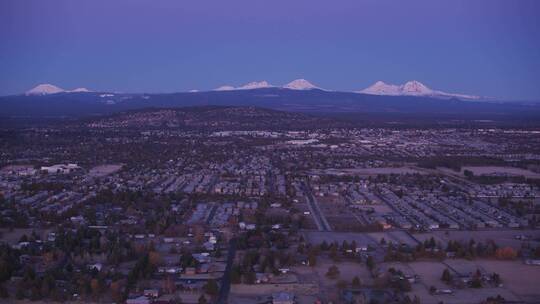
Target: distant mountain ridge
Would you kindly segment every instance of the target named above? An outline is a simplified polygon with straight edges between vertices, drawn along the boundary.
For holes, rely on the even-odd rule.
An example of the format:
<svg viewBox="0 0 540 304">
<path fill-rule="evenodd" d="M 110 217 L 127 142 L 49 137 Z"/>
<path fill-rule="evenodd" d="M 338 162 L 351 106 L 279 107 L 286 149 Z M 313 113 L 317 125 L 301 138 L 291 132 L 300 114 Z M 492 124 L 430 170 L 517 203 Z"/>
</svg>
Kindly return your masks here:
<svg viewBox="0 0 540 304">
<path fill-rule="evenodd" d="M 478 100 L 483 99 L 479 96 L 453 93 L 449 93 L 437 90 L 433 90 L 417 80 L 413 80 L 401 85 L 389 84 L 382 81 L 378 81 L 367 88 L 355 92 L 358 93 L 376 95 L 401 96 L 424 96 L 447 99 L 450 98 L 456 98 L 470 100 Z M 259 89 L 278 88 L 293 90 L 325 90 L 320 87 L 313 84 L 305 79 L 296 79 L 282 86 L 275 86 L 266 81 L 254 81 L 237 87 L 229 85 L 224 85 L 212 90 L 215 91 L 255 90 Z M 91 92 L 85 88 L 78 88 L 71 90 L 65 90 L 57 86 L 50 84 L 41 84 L 25 92 L 26 95 L 45 95 L 63 93 Z M 201 91 L 195 90 L 190 90 L 189 93 L 196 93 Z"/>
<path fill-rule="evenodd" d="M 221 91 L 244 90 L 248 90 L 268 88 L 277 87 L 272 85 L 268 82 L 263 80 L 264 81 L 254 81 L 238 87 L 236 87 L 229 85 L 223 85 L 213 90 L 215 91 Z M 314 85 L 307 80 L 303 79 L 296 79 L 282 86 L 281 88 L 289 89 L 294 90 L 301 90 L 322 89 Z"/>
<path fill-rule="evenodd" d="M 450 116 L 460 119 L 471 116 L 475 119 L 497 119 L 503 117 L 523 118 L 531 117 L 540 122 L 540 104 L 527 104 L 471 101 L 453 97 L 439 97 L 416 95 L 390 95 L 332 91 L 317 89 L 291 89 L 280 87 L 264 87 L 266 88 L 220 91 L 209 91 L 156 94 L 64 91 L 48 94 L 0 96 L 0 117 L 23 118 L 33 118 L 84 117 L 115 113 L 123 111 L 147 108 L 171 108 L 212 105 L 223 106 L 254 106 L 284 111 L 314 113 L 347 113 L 352 115 L 356 113 L 372 113 L 388 115 L 421 115 L 429 117 Z"/>
</svg>

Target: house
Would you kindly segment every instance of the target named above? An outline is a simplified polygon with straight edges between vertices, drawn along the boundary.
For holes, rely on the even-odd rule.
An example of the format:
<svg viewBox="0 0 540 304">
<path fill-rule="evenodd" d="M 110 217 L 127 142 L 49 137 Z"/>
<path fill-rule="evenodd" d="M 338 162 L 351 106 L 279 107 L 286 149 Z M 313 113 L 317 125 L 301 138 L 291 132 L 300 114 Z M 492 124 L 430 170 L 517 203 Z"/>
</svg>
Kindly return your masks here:
<svg viewBox="0 0 540 304">
<path fill-rule="evenodd" d="M 255 283 L 257 284 L 268 283 L 270 280 L 270 276 L 268 274 L 264 273 L 256 273 L 256 278 Z"/>
<path fill-rule="evenodd" d="M 356 253 L 363 252 L 364 252 L 368 251 L 368 247 L 366 246 L 359 246 L 361 247 L 356 247 L 355 250 Z"/>
<path fill-rule="evenodd" d="M 147 289 L 143 291 L 144 296 L 151 298 L 158 298 L 159 296 L 159 290 L 157 289 Z"/>
<path fill-rule="evenodd" d="M 186 275 L 195 275 L 196 273 L 196 268 L 192 267 L 186 267 L 185 272 Z"/>
<path fill-rule="evenodd" d="M 94 270 L 94 269 L 98 271 L 98 272 L 101 271 L 102 267 L 102 264 L 100 263 L 94 263 L 96 264 L 91 264 L 87 265 L 87 268 L 90 270 Z"/>
<path fill-rule="evenodd" d="M 166 267 L 160 266 L 162 267 L 158 267 L 158 272 L 160 273 L 177 274 L 182 272 L 182 268 L 177 266 L 172 266 Z"/>
<path fill-rule="evenodd" d="M 278 269 L 282 274 L 286 274 L 291 270 L 288 268 L 280 268 Z"/>
<path fill-rule="evenodd" d="M 76 164 L 56 164 L 58 165 L 47 166 L 43 166 L 41 167 L 41 171 L 46 172 L 50 174 L 62 173 L 63 174 L 70 173 L 82 169 Z"/>
</svg>

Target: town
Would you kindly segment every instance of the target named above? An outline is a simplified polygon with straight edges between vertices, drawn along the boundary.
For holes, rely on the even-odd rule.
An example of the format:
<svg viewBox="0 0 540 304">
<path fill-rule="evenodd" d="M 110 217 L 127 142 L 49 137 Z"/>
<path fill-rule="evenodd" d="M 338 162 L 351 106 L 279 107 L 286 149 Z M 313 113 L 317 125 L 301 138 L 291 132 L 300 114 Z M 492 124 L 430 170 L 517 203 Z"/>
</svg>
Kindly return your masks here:
<svg viewBox="0 0 540 304">
<path fill-rule="evenodd" d="M 476 125 L 415 127 L 403 125 L 364 126 L 326 118 L 247 107 L 206 107 L 190 109 L 132 111 L 105 117 L 0 131 L 0 301 L 46 301 L 145 304 L 157 303 L 537 303 L 540 299 L 538 284 L 540 280 L 540 129 Z"/>
</svg>

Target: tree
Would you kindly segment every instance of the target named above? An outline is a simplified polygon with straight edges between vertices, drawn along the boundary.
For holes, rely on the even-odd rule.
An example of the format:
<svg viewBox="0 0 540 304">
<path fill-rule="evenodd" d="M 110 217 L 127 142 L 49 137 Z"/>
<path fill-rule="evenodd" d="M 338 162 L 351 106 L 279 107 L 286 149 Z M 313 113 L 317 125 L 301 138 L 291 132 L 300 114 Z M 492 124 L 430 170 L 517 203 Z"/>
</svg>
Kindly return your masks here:
<svg viewBox="0 0 540 304">
<path fill-rule="evenodd" d="M 256 280 L 256 273 L 251 270 L 244 275 L 244 283 L 247 284 L 254 284 Z"/>
<path fill-rule="evenodd" d="M 480 277 L 476 276 L 475 275 L 471 281 L 471 287 L 474 288 L 481 288 L 482 286 L 482 282 Z"/>
<path fill-rule="evenodd" d="M 198 299 L 198 304 L 207 304 L 208 302 L 204 295 L 205 294 L 201 294 L 201 295 Z"/>
<path fill-rule="evenodd" d="M 412 288 L 412 287 L 410 283 L 407 279 L 403 279 L 398 281 L 398 289 L 403 292 L 410 292 Z"/>
<path fill-rule="evenodd" d="M 119 303 L 123 301 L 123 296 L 121 290 L 121 285 L 120 281 L 115 281 L 110 284 L 111 296 L 113 301 L 117 303 Z"/>
<path fill-rule="evenodd" d="M 219 292 L 219 288 L 217 283 L 215 280 L 211 279 L 207 281 L 203 288 L 206 293 L 214 297 L 215 296 L 217 296 Z"/>
<path fill-rule="evenodd" d="M 361 282 L 359 277 L 357 276 L 355 276 L 352 281 L 352 286 L 356 288 L 360 288 L 361 286 Z"/>
<path fill-rule="evenodd" d="M 158 253 L 160 252 L 152 251 L 150 252 L 149 253 L 149 263 L 153 266 L 157 266 L 161 264 L 161 255 Z"/>
<path fill-rule="evenodd" d="M 375 264 L 374 260 L 372 256 L 368 256 L 366 260 L 366 265 L 371 272 L 375 266 Z"/>
<path fill-rule="evenodd" d="M 331 265 L 333 266 L 330 266 L 326 274 L 326 276 L 332 279 L 335 279 L 340 273 L 339 268 L 335 265 Z"/>
<path fill-rule="evenodd" d="M 329 255 L 331 259 L 335 262 L 339 261 L 339 259 L 337 249 L 336 247 L 332 246 L 330 250 L 330 251 Z"/>
<path fill-rule="evenodd" d="M 509 260 L 514 259 L 517 257 L 517 253 L 513 248 L 509 247 L 503 247 L 496 250 L 495 255 L 497 259 Z"/>
<path fill-rule="evenodd" d="M 5 298 L 9 298 L 9 294 L 6 288 L 1 284 L 0 285 L 0 298 L 7 299 Z"/>
<path fill-rule="evenodd" d="M 323 251 L 324 251 L 328 250 L 329 246 L 327 242 L 326 241 L 325 239 L 320 245 L 320 249 Z"/>
<path fill-rule="evenodd" d="M 163 284 L 163 288 L 166 293 L 171 294 L 175 292 L 176 290 L 176 285 L 172 276 L 168 276 L 164 279 Z"/>
<path fill-rule="evenodd" d="M 346 251 L 349 249 L 350 249 L 348 242 L 345 239 L 342 243 L 341 249 L 345 252 Z"/>
<path fill-rule="evenodd" d="M 473 276 L 473 277 L 470 284 L 471 284 L 471 287 L 476 288 L 481 288 L 482 286 L 482 275 L 480 269 L 477 269 Z"/>
<path fill-rule="evenodd" d="M 317 256 L 315 252 L 311 250 L 308 256 L 308 265 L 312 267 L 316 266 L 317 262 Z"/>
<path fill-rule="evenodd" d="M 15 295 L 17 299 L 21 300 L 25 298 L 25 289 L 21 286 L 23 285 L 19 285 L 17 288 L 16 293 L 16 295 Z"/>
<path fill-rule="evenodd" d="M 240 284 L 241 282 L 241 275 L 240 268 L 237 266 L 233 266 L 233 267 L 231 270 L 231 283 L 236 284 Z"/>
<path fill-rule="evenodd" d="M 96 298 L 98 298 L 101 292 L 101 287 L 99 282 L 98 279 L 95 278 L 90 281 L 90 284 L 93 296 Z"/>
<path fill-rule="evenodd" d="M 450 283 L 452 279 L 452 275 L 451 275 L 449 270 L 448 269 L 444 269 L 442 274 L 441 279 L 443 282 Z"/>
</svg>

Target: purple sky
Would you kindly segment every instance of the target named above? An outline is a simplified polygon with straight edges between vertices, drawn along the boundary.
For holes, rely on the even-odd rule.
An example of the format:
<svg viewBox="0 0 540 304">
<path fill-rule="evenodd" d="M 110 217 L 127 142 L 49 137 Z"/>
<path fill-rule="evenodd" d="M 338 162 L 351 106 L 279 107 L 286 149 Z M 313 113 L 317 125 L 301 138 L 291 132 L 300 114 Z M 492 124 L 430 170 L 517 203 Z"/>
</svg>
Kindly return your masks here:
<svg viewBox="0 0 540 304">
<path fill-rule="evenodd" d="M 439 90 L 514 99 L 540 99 L 540 0 L 450 0 L 446 1 L 324 0 L 215 0 L 162 0 L 158 1 L 124 0 L 61 1 L 53 0 L 1 0 L 0 5 L 0 95 L 20 93 L 40 83 L 51 83 L 67 89 L 86 87 L 93 90 L 109 90 L 129 92 L 164 92 L 211 89 L 224 84 L 238 85 L 255 80 L 266 80 L 279 86 L 296 78 L 305 78 L 322 87 L 339 90 L 359 90 L 378 80 L 394 83 L 415 79 Z"/>
</svg>

